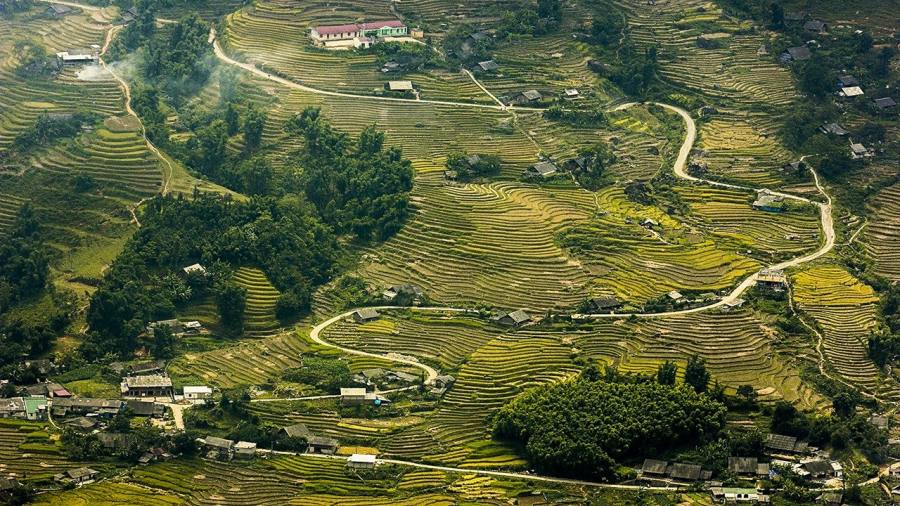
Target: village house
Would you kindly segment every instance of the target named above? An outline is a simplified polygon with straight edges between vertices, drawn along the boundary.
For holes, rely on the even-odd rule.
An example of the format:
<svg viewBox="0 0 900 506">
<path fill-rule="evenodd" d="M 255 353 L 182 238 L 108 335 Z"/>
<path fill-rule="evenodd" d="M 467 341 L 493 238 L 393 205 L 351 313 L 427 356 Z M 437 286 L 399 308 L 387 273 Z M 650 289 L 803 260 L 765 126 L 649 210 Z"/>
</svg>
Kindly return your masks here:
<svg viewBox="0 0 900 506">
<path fill-rule="evenodd" d="M 668 466 L 668 462 L 654 459 L 645 459 L 641 469 L 641 475 L 647 477 L 663 477 L 667 474 Z"/>
<path fill-rule="evenodd" d="M 219 460 L 232 460 L 234 453 L 234 441 L 227 439 L 212 436 L 208 436 L 203 440 L 204 445 L 207 450 L 207 458 Z"/>
<path fill-rule="evenodd" d="M 693 482 L 701 480 L 703 476 L 703 471 L 700 465 L 681 463 L 673 463 L 670 467 L 668 473 L 670 478 L 683 481 L 688 481 Z"/>
<path fill-rule="evenodd" d="M 347 460 L 347 467 L 361 469 L 370 469 L 375 467 L 376 463 L 376 455 L 368 454 L 352 454 Z"/>
<path fill-rule="evenodd" d="M 850 145 L 851 157 L 853 159 L 859 159 L 873 156 L 873 153 L 861 143 L 853 143 L 852 140 Z"/>
<path fill-rule="evenodd" d="M 128 24 L 134 21 L 137 17 L 139 13 L 136 6 L 132 6 L 122 12 L 120 16 L 122 24 Z"/>
<path fill-rule="evenodd" d="M 80 467 L 78 468 L 70 469 L 54 476 L 54 481 L 61 483 L 70 483 L 80 485 L 93 482 L 99 474 L 98 471 L 85 467 Z"/>
<path fill-rule="evenodd" d="M 517 327 L 529 322 L 532 318 L 523 310 L 519 309 L 511 312 L 505 313 L 494 318 L 494 321 L 502 325 Z"/>
<path fill-rule="evenodd" d="M 66 5 L 51 3 L 48 7 L 46 11 L 47 15 L 54 17 L 61 17 L 73 12 L 72 8 Z"/>
<path fill-rule="evenodd" d="M 780 212 L 784 210 L 785 206 L 784 198 L 782 196 L 776 195 L 766 190 L 762 190 L 757 193 L 757 198 L 752 204 L 753 209 L 768 212 Z"/>
<path fill-rule="evenodd" d="M 846 98 L 851 98 L 864 95 L 864 91 L 858 86 L 850 86 L 848 87 L 843 87 L 838 93 L 839 96 Z"/>
<path fill-rule="evenodd" d="M 442 396 L 451 386 L 456 379 L 451 375 L 438 375 L 434 380 L 432 385 L 433 385 L 429 391 L 433 394 L 438 396 Z"/>
<path fill-rule="evenodd" d="M 384 375 L 385 380 L 391 383 L 415 383 L 419 381 L 419 376 L 412 374 L 400 371 L 389 371 Z"/>
<path fill-rule="evenodd" d="M 796 453 L 801 454 L 806 452 L 808 448 L 808 443 L 802 441 L 798 441 L 796 437 L 771 433 L 767 437 L 765 444 L 766 449 L 773 452 L 792 453 Z"/>
<path fill-rule="evenodd" d="M 570 89 L 564 89 L 564 97 L 569 100 L 571 100 L 576 99 L 580 97 L 580 93 L 578 89 L 572 88 L 568 88 Z"/>
<path fill-rule="evenodd" d="M 322 436 L 307 436 L 307 452 L 310 453 L 333 455 L 336 451 L 338 447 L 338 441 L 334 438 Z"/>
<path fill-rule="evenodd" d="M 383 298 L 388 303 L 402 302 L 414 305 L 419 305 L 422 301 L 424 297 L 424 291 L 417 286 L 410 284 L 402 284 L 400 285 L 393 285 L 381 293 Z M 478 158 L 476 154 L 472 156 Z"/>
<path fill-rule="evenodd" d="M 821 33 L 827 31 L 827 24 L 820 20 L 809 20 L 803 25 L 803 29 L 809 32 L 816 33 Z"/>
<path fill-rule="evenodd" d="M 165 416 L 166 409 L 164 405 L 149 401 L 135 400 L 126 400 L 126 408 L 132 412 L 135 416 L 159 418 Z"/>
<path fill-rule="evenodd" d="M 542 99 L 542 95 L 539 91 L 535 90 L 527 90 L 513 97 L 511 102 L 517 104 L 523 104 L 538 101 Z"/>
<path fill-rule="evenodd" d="M 353 378 L 354 382 L 362 384 L 371 385 L 385 376 L 385 371 L 381 368 L 367 368 L 354 375 Z"/>
<path fill-rule="evenodd" d="M 184 399 L 196 404 L 202 404 L 212 397 L 212 389 L 207 386 L 183 386 L 183 395 Z"/>
<path fill-rule="evenodd" d="M 67 427 L 80 431 L 85 432 L 93 430 L 98 425 L 98 421 L 94 418 L 82 416 L 66 420 L 63 424 Z"/>
<path fill-rule="evenodd" d="M 573 171 L 582 171 L 587 170 L 591 162 L 591 158 L 587 156 L 583 155 L 578 156 L 567 160 L 564 165 L 566 170 Z"/>
<path fill-rule="evenodd" d="M 257 447 L 257 443 L 244 441 L 238 441 L 234 446 L 234 459 L 241 459 L 245 460 L 254 458 L 256 454 Z"/>
<path fill-rule="evenodd" d="M 859 82 L 854 76 L 845 74 L 838 76 L 837 84 L 837 88 L 842 88 L 855 86 L 859 86 Z"/>
<path fill-rule="evenodd" d="M 371 404 L 378 406 L 390 402 L 390 400 L 373 392 L 367 392 L 364 387 L 352 387 L 348 388 L 340 388 L 340 400 L 342 406 L 353 406 L 367 404 Z"/>
<path fill-rule="evenodd" d="M 484 61 L 478 63 L 477 65 L 480 70 L 486 72 L 491 72 L 499 70 L 499 65 L 493 60 L 488 60 Z"/>
<path fill-rule="evenodd" d="M 738 299 L 728 300 L 724 301 L 722 309 L 726 312 L 732 310 L 741 308 L 745 303 L 745 299 L 741 298 L 736 298 Z"/>
<path fill-rule="evenodd" d="M 311 28 L 310 37 L 315 45 L 328 48 L 352 47 L 361 48 L 368 48 L 378 40 L 390 37 L 403 37 L 409 34 L 408 27 L 400 20 L 382 20 L 372 22 L 337 25 L 322 25 Z"/>
<path fill-rule="evenodd" d="M 160 374 L 152 374 L 154 375 L 132 376 L 123 378 L 121 385 L 121 392 L 123 396 L 136 397 L 171 397 L 173 394 L 173 387 L 171 379 L 167 376 Z"/>
<path fill-rule="evenodd" d="M 415 88 L 412 82 L 407 80 L 397 80 L 393 81 L 389 81 L 384 84 L 384 89 L 390 92 L 403 93 L 414 93 Z"/>
<path fill-rule="evenodd" d="M 769 502 L 768 496 L 758 493 L 757 489 L 751 488 L 721 487 L 711 487 L 710 492 L 714 500 L 723 503 L 736 503 L 743 502 L 763 504 Z"/>
<path fill-rule="evenodd" d="M 587 310 L 591 313 L 599 313 L 610 312 L 622 306 L 622 305 L 614 295 L 605 295 L 593 297 L 587 300 L 585 305 Z"/>
<path fill-rule="evenodd" d="M 7 478 L 0 477 L 0 503 L 7 504 L 10 498 L 13 491 L 17 488 L 21 486 L 21 483 L 11 476 Z M 2 12 L 2 3 L 0 3 L 0 12 Z"/>
<path fill-rule="evenodd" d="M 58 62 L 60 66 L 77 65 L 92 64 L 99 61 L 99 46 L 93 45 L 90 50 L 86 49 L 63 51 L 56 53 Z"/>
<path fill-rule="evenodd" d="M 119 400 L 84 398 L 60 398 L 50 400 L 50 408 L 53 416 L 82 415 L 87 415 L 103 417 L 111 417 L 120 412 L 125 404 L 123 401 Z"/>
<path fill-rule="evenodd" d="M 25 403 L 23 397 L 14 397 L 8 398 L 0 399 L 0 418 L 25 418 Z"/>
<path fill-rule="evenodd" d="M 757 457 L 729 457 L 728 462 L 728 470 L 737 475 L 746 476 L 767 477 L 769 473 L 769 464 L 765 463 L 759 463 Z"/>
<path fill-rule="evenodd" d="M 541 161 L 530 166 L 523 174 L 527 177 L 533 177 L 548 178 L 557 174 L 558 170 L 555 164 L 549 161 Z"/>
<path fill-rule="evenodd" d="M 777 269 L 762 269 L 757 276 L 757 286 L 765 288 L 780 290 L 787 285 L 787 278 L 785 275 L 783 270 Z"/>
<path fill-rule="evenodd" d="M 352 314 L 353 318 L 356 323 L 365 323 L 373 321 L 380 317 L 378 311 L 372 308 L 362 308 L 357 310 Z"/>
<path fill-rule="evenodd" d="M 835 476 L 835 470 L 830 462 L 818 459 L 801 463 L 800 468 L 801 469 L 800 474 L 804 474 L 811 479 L 826 479 Z"/>
<path fill-rule="evenodd" d="M 789 63 L 793 61 L 802 61 L 809 60 L 811 56 L 811 53 L 808 47 L 802 46 L 788 48 L 779 58 L 783 63 Z"/>
<path fill-rule="evenodd" d="M 845 136 L 849 134 L 849 132 L 837 123 L 830 123 L 822 126 L 820 129 L 823 133 L 839 136 Z"/>
<path fill-rule="evenodd" d="M 281 428 L 280 433 L 287 437 L 291 438 L 306 439 L 312 435 L 311 432 L 305 424 L 301 423 L 298 423 L 293 425 L 287 426 Z"/>
<path fill-rule="evenodd" d="M 207 270 L 199 263 L 194 264 L 190 265 L 183 268 L 183 272 L 188 275 L 195 274 L 203 275 L 207 274 Z"/>
<path fill-rule="evenodd" d="M 393 61 L 388 61 L 383 64 L 380 70 L 382 73 L 386 73 L 397 72 L 403 69 L 403 67 L 400 63 Z"/>
<path fill-rule="evenodd" d="M 894 108 L 898 105 L 893 98 L 889 97 L 884 97 L 882 98 L 878 98 L 873 101 L 876 108 L 882 111 Z"/>
<path fill-rule="evenodd" d="M 666 297 L 670 299 L 672 301 L 676 303 L 682 302 L 684 298 L 684 296 L 679 292 L 675 290 L 668 292 L 666 296 Z"/>
<path fill-rule="evenodd" d="M 161 320 L 148 323 L 146 329 L 147 333 L 152 335 L 156 328 L 168 327 L 171 332 L 176 335 L 180 334 L 184 332 L 184 326 L 178 319 L 170 319 L 166 320 Z"/>
<path fill-rule="evenodd" d="M 101 444 L 105 449 L 115 451 L 126 447 L 128 443 L 127 435 L 123 433 L 116 433 L 102 432 L 96 435 Z"/>
</svg>

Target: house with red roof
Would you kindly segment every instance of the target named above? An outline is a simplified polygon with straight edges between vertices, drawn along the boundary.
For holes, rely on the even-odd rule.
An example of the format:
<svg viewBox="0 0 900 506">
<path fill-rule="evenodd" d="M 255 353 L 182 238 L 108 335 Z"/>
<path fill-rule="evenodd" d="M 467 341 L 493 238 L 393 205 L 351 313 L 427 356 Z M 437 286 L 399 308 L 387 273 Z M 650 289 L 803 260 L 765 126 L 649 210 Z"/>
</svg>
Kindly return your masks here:
<svg viewBox="0 0 900 506">
<path fill-rule="evenodd" d="M 403 37 L 409 34 L 408 28 L 401 20 L 383 20 L 370 22 L 336 25 L 324 25 L 311 27 L 310 36 L 315 45 L 327 47 L 345 47 L 350 46 L 367 48 L 378 39 L 389 37 Z"/>
</svg>

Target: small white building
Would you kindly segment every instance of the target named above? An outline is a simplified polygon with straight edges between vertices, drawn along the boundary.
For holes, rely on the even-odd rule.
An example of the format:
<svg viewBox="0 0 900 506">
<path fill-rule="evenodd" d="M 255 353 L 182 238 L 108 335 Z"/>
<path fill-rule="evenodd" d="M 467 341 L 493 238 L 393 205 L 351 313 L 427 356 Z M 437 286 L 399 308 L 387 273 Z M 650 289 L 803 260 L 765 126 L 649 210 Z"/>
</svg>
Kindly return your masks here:
<svg viewBox="0 0 900 506">
<path fill-rule="evenodd" d="M 847 87 L 843 87 L 839 93 L 840 96 L 845 97 L 853 97 L 860 96 L 864 95 L 864 91 L 858 86 L 851 86 Z"/>
<path fill-rule="evenodd" d="M 212 389 L 207 386 L 185 386 L 183 389 L 184 399 L 196 403 L 203 403 L 212 397 Z"/>
<path fill-rule="evenodd" d="M 347 460 L 347 466 L 353 468 L 374 468 L 376 464 L 376 455 L 368 454 L 352 454 Z"/>
<path fill-rule="evenodd" d="M 205 268 L 200 263 L 196 263 L 189 266 L 183 268 L 184 273 L 189 274 L 196 273 L 205 275 L 207 272 Z"/>
</svg>

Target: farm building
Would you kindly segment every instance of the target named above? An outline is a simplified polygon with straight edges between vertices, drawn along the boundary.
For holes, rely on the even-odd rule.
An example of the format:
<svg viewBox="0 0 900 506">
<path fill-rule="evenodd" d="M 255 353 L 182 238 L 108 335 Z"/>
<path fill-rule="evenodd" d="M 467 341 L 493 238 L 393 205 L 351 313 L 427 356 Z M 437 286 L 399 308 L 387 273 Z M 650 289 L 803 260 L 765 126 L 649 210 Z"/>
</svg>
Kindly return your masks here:
<svg viewBox="0 0 900 506">
<path fill-rule="evenodd" d="M 682 294 L 679 292 L 675 290 L 673 290 L 666 295 L 669 299 L 675 302 L 679 302 L 680 301 L 684 298 Z"/>
<path fill-rule="evenodd" d="M 886 110 L 891 109 L 897 106 L 897 104 L 893 98 L 889 97 L 884 97 L 882 98 L 878 98 L 874 100 L 875 106 L 880 110 Z"/>
<path fill-rule="evenodd" d="M 370 469 L 375 467 L 376 463 L 376 455 L 366 454 L 352 454 L 347 460 L 347 467 L 356 468 Z"/>
<path fill-rule="evenodd" d="M 820 20 L 809 20 L 803 26 L 804 30 L 815 33 L 819 33 L 827 31 L 827 24 Z"/>
<path fill-rule="evenodd" d="M 808 47 L 804 46 L 790 47 L 780 56 L 780 60 L 785 63 L 788 63 L 794 61 L 802 61 L 809 60 L 811 56 L 811 53 Z"/>
<path fill-rule="evenodd" d="M 380 69 L 382 73 L 387 73 L 400 71 L 403 68 L 400 63 L 393 61 L 387 61 Z"/>
<path fill-rule="evenodd" d="M 168 327 L 172 333 L 176 335 L 180 334 L 184 332 L 184 326 L 179 320 L 175 319 L 170 319 L 168 320 L 163 320 L 151 322 L 147 326 L 146 331 L 150 334 L 152 334 L 156 328 L 164 327 Z"/>
<path fill-rule="evenodd" d="M 669 470 L 669 476 L 674 479 L 686 481 L 699 481 L 703 472 L 701 465 L 678 463 L 673 463 Z"/>
<path fill-rule="evenodd" d="M 310 37 L 315 45 L 327 47 L 370 47 L 375 40 L 390 37 L 403 37 L 409 34 L 407 26 L 399 20 L 382 20 L 373 22 L 338 25 L 323 25 L 313 27 L 310 31 Z"/>
<path fill-rule="evenodd" d="M 622 306 L 621 302 L 613 295 L 607 295 L 603 296 L 591 297 L 586 303 L 587 309 L 591 312 L 605 312 L 614 310 Z"/>
<path fill-rule="evenodd" d="M 396 383 L 417 383 L 420 377 L 413 374 L 407 373 L 400 371 L 388 371 L 384 377 L 386 381 Z"/>
<path fill-rule="evenodd" d="M 0 418 L 25 418 L 25 404 L 23 396 L 10 398 L 0 399 Z"/>
<path fill-rule="evenodd" d="M 173 395 L 173 388 L 171 379 L 167 376 L 160 374 L 136 376 L 129 376 L 122 379 L 121 386 L 121 392 L 123 396 L 138 397 L 144 397 L 151 396 L 153 397 L 160 396 L 164 397 Z"/>
<path fill-rule="evenodd" d="M 546 161 L 542 161 L 532 165 L 526 170 L 524 175 L 531 177 L 536 177 L 547 178 L 557 174 L 558 168 L 552 162 Z"/>
<path fill-rule="evenodd" d="M 333 438 L 322 436 L 310 436 L 306 438 L 308 443 L 307 450 L 308 453 L 314 453 L 330 455 L 336 452 L 338 445 L 338 441 Z"/>
<path fill-rule="evenodd" d="M 402 303 L 414 305 L 419 305 L 424 297 L 424 292 L 420 287 L 410 284 L 403 284 L 399 285 L 394 285 L 382 292 L 382 297 L 389 303 Z M 477 154 L 472 156 L 477 158 Z"/>
<path fill-rule="evenodd" d="M 90 50 L 76 50 L 64 51 L 56 53 L 58 63 L 63 66 L 70 65 L 79 65 L 96 63 L 99 59 L 98 52 L 98 48 L 93 48 Z"/>
<path fill-rule="evenodd" d="M 840 136 L 845 136 L 849 134 L 849 132 L 837 123 L 830 123 L 823 126 L 819 129 L 824 133 Z"/>
<path fill-rule="evenodd" d="M 513 99 L 517 103 L 523 103 L 534 102 L 542 99 L 542 94 L 536 90 L 528 90 L 523 92 L 522 92 Z"/>
<path fill-rule="evenodd" d="M 234 458 L 239 459 L 251 459 L 256 456 L 257 444 L 253 442 L 242 441 L 238 441 L 234 446 Z"/>
<path fill-rule="evenodd" d="M 800 467 L 812 478 L 829 478 L 835 475 L 835 470 L 830 462 L 818 459 L 802 463 Z"/>
<path fill-rule="evenodd" d="M 710 492 L 714 500 L 719 502 L 728 503 L 748 502 L 757 503 L 769 503 L 768 496 L 761 494 L 754 488 L 717 487 L 711 487 Z"/>
<path fill-rule="evenodd" d="M 448 375 L 440 375 L 435 378 L 432 388 L 429 390 L 432 394 L 440 396 L 444 394 L 448 390 L 455 380 L 454 376 Z"/>
<path fill-rule="evenodd" d="M 855 159 L 859 159 L 873 156 L 872 152 L 861 143 L 853 143 L 851 142 L 850 146 L 851 154 L 851 158 Z"/>
<path fill-rule="evenodd" d="M 489 72 L 495 71 L 499 69 L 499 65 L 493 60 L 483 61 L 478 63 L 477 65 L 482 71 Z"/>
<path fill-rule="evenodd" d="M 364 323 L 376 320 L 381 316 L 375 309 L 371 308 L 362 308 L 357 310 L 353 314 L 353 319 L 358 323 Z"/>
<path fill-rule="evenodd" d="M 295 438 L 307 438 L 312 435 L 310 431 L 306 425 L 302 423 L 298 423 L 293 425 L 282 427 L 281 431 L 286 437 Z"/>
<path fill-rule="evenodd" d="M 122 12 L 120 16 L 122 23 L 126 24 L 130 23 L 136 19 L 139 13 L 136 6 L 132 6 Z"/>
<path fill-rule="evenodd" d="M 575 171 L 586 170 L 589 166 L 592 159 L 588 156 L 581 155 L 574 158 L 568 159 L 564 164 L 566 169 L 571 171 Z"/>
<path fill-rule="evenodd" d="M 758 468 L 758 461 L 756 457 L 729 457 L 728 462 L 728 470 L 733 473 L 739 475 L 756 475 Z"/>
<path fill-rule="evenodd" d="M 193 274 L 197 274 L 206 275 L 207 271 L 201 264 L 197 263 L 190 265 L 183 268 L 183 272 L 188 275 Z"/>
<path fill-rule="evenodd" d="M 668 467 L 668 462 L 654 459 L 645 459 L 641 469 L 641 474 L 645 476 L 649 475 L 661 477 L 666 475 Z"/>
<path fill-rule="evenodd" d="M 89 431 L 94 429 L 98 425 L 98 421 L 94 418 L 84 417 L 82 416 L 67 420 L 62 424 L 68 427 L 80 431 Z"/>
<path fill-rule="evenodd" d="M 51 400 L 50 406 L 53 416 L 66 416 L 71 414 L 84 415 L 92 415 L 106 417 L 111 417 L 120 411 L 125 404 L 122 400 L 103 399 L 81 398 L 61 398 Z"/>
<path fill-rule="evenodd" d="M 385 90 L 392 92 L 409 93 L 413 92 L 415 88 L 412 82 L 407 80 L 399 80 L 395 81 L 388 81 L 384 86 Z"/>
<path fill-rule="evenodd" d="M 859 82 L 854 76 L 845 74 L 838 76 L 837 87 L 840 88 L 856 86 L 859 86 Z"/>
<path fill-rule="evenodd" d="M 126 406 L 135 416 L 160 417 L 164 416 L 166 409 L 164 405 L 149 401 L 135 400 L 126 400 Z"/>
<path fill-rule="evenodd" d="M 761 287 L 779 289 L 787 285 L 787 278 L 785 275 L 783 270 L 777 269 L 762 269 L 757 276 L 757 285 Z"/>
<path fill-rule="evenodd" d="M 212 389 L 207 386 L 184 386 L 183 391 L 184 399 L 193 402 L 204 402 L 212 397 Z"/>
<path fill-rule="evenodd" d="M 99 472 L 90 468 L 84 467 L 80 467 L 78 468 L 70 469 L 54 476 L 54 481 L 61 483 L 86 484 L 94 481 L 99 474 Z"/>
<path fill-rule="evenodd" d="M 46 12 L 49 16 L 54 17 L 61 17 L 73 12 L 72 8 L 66 5 L 52 3 L 48 7 Z"/>
<path fill-rule="evenodd" d="M 207 450 L 207 457 L 219 460 L 231 460 L 234 452 L 234 441 L 227 439 L 211 436 L 207 436 L 204 440 L 204 445 Z"/>
<path fill-rule="evenodd" d="M 128 443 L 127 435 L 123 433 L 116 433 L 102 432 L 97 435 L 98 439 L 104 448 L 110 450 L 118 450 L 126 447 Z"/>
<path fill-rule="evenodd" d="M 518 310 L 503 314 L 495 318 L 496 322 L 502 325 L 511 326 L 520 326 L 530 321 L 531 317 L 523 310 Z"/>
<path fill-rule="evenodd" d="M 580 93 L 578 89 L 573 88 L 569 88 L 564 90 L 564 94 L 565 98 L 570 99 L 574 99 L 579 97 Z"/>
<path fill-rule="evenodd" d="M 723 310 L 728 311 L 742 307 L 746 301 L 742 298 L 738 298 L 733 300 L 726 300 L 723 304 Z"/>
<path fill-rule="evenodd" d="M 783 211 L 785 206 L 784 199 L 782 196 L 776 195 L 766 190 L 763 190 L 757 193 L 757 198 L 752 204 L 753 209 L 769 212 L 779 212 Z"/>
<path fill-rule="evenodd" d="M 378 406 L 384 403 L 390 403 L 388 399 L 376 394 L 375 392 L 367 392 L 365 388 L 359 387 L 353 387 L 349 388 L 340 388 L 340 395 L 341 405 L 346 406 L 350 406 L 366 404 L 370 403 Z"/>
<path fill-rule="evenodd" d="M 850 98 L 864 95 L 864 91 L 858 86 L 851 86 L 847 87 L 842 87 L 838 94 L 842 97 Z"/>
<path fill-rule="evenodd" d="M 796 437 L 777 434 L 768 434 L 765 446 L 767 450 L 778 452 L 793 453 L 806 453 L 809 443 L 798 441 Z"/>
</svg>

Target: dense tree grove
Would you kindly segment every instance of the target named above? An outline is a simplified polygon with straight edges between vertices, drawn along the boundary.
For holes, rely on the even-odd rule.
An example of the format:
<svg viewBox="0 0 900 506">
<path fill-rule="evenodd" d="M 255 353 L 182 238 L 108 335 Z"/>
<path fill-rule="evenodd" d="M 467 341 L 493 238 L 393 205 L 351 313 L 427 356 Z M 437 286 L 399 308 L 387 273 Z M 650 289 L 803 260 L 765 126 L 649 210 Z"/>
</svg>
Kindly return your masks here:
<svg viewBox="0 0 900 506">
<path fill-rule="evenodd" d="M 446 164 L 447 169 L 456 173 L 456 179 L 460 181 L 469 181 L 479 178 L 495 176 L 500 173 L 501 165 L 500 157 L 493 155 L 482 154 L 474 155 L 470 155 L 464 152 L 458 153 L 451 153 L 448 157 Z"/>
<path fill-rule="evenodd" d="M 320 109 L 310 107 L 289 121 L 285 130 L 304 136 L 306 147 L 295 155 L 295 161 L 302 169 L 301 184 L 306 195 L 319 211 L 323 220 L 334 227 L 338 233 L 352 233 L 358 240 L 385 239 L 398 231 L 409 213 L 409 192 L 412 188 L 413 172 L 411 164 L 397 148 L 384 148 L 384 134 L 369 126 L 361 132 L 355 142 L 346 134 L 334 129 L 320 117 Z"/>
<path fill-rule="evenodd" d="M 79 133 L 82 125 L 97 122 L 97 115 L 90 113 L 83 113 L 56 115 L 41 113 L 36 119 L 34 123 L 17 135 L 13 141 L 12 148 L 13 155 L 25 155 L 40 147 L 47 147 L 50 143 L 59 139 L 70 138 Z"/>
<path fill-rule="evenodd" d="M 539 387 L 525 392 L 500 409 L 494 421 L 494 435 L 500 438 L 521 443 L 530 462 L 540 471 L 586 478 L 610 480 L 614 478 L 618 459 L 652 456 L 663 450 L 687 444 L 697 444 L 718 434 L 724 425 L 726 409 L 723 405 L 695 392 L 691 388 L 669 386 L 651 382 L 615 383 L 580 378 Z"/>
<path fill-rule="evenodd" d="M 109 270 L 99 288 L 92 297 L 87 319 L 94 336 L 86 345 L 86 352 L 95 356 L 108 352 L 126 354 L 140 345 L 138 338 L 148 321 L 173 316 L 176 307 L 211 292 L 215 293 L 223 314 L 223 324 L 236 331 L 240 330 L 243 300 L 229 285 L 230 273 L 229 265 L 260 265 L 275 286 L 284 292 L 304 292 L 300 297 L 309 301 L 308 291 L 329 279 L 340 249 L 329 226 L 322 224 L 313 208 L 299 197 L 259 198 L 246 203 L 236 202 L 219 196 L 196 193 L 192 200 L 172 197 L 158 197 L 147 204 L 141 227 Z M 208 267 L 207 276 L 187 276 L 185 288 L 167 279 L 167 275 L 197 261 Z"/>
<path fill-rule="evenodd" d="M 149 79 L 160 82 L 171 98 L 177 99 L 197 91 L 205 84 L 209 76 L 211 51 L 208 41 L 210 25 L 195 14 L 190 14 L 182 19 L 162 36 L 152 38 L 148 44 L 144 72 Z"/>
</svg>

